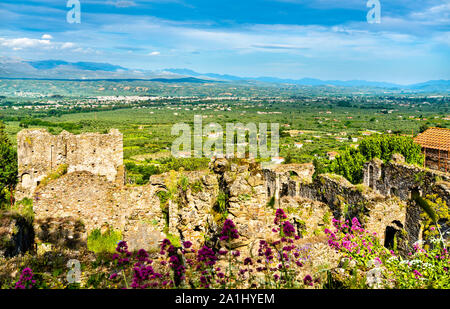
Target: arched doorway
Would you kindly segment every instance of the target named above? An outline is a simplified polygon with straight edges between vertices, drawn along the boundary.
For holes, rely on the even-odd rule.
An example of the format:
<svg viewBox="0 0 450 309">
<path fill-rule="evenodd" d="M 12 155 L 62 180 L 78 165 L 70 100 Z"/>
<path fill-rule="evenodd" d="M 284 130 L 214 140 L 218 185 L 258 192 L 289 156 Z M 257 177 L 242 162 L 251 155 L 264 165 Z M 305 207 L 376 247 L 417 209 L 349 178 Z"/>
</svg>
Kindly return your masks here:
<svg viewBox="0 0 450 309">
<path fill-rule="evenodd" d="M 22 187 L 27 188 L 32 187 L 33 183 L 32 179 L 30 175 L 31 174 L 25 173 L 21 175 L 21 181 Z"/>
<path fill-rule="evenodd" d="M 396 245 L 396 235 L 400 232 L 403 227 L 403 224 L 399 221 L 398 220 L 394 220 L 390 225 L 386 227 L 385 234 L 384 242 L 384 246 L 389 249 L 393 249 Z"/>
</svg>

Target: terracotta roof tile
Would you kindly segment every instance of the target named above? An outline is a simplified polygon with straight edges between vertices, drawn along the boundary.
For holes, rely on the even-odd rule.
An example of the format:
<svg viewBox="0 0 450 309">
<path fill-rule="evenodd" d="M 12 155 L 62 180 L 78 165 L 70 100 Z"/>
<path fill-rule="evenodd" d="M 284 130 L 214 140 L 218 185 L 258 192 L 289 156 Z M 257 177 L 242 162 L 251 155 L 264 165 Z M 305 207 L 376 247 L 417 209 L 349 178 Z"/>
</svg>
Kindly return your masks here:
<svg viewBox="0 0 450 309">
<path fill-rule="evenodd" d="M 417 136 L 414 141 L 420 145 L 425 148 L 445 150 L 450 151 L 450 129 L 444 128 L 437 128 L 433 127 L 428 129 L 422 133 Z"/>
</svg>

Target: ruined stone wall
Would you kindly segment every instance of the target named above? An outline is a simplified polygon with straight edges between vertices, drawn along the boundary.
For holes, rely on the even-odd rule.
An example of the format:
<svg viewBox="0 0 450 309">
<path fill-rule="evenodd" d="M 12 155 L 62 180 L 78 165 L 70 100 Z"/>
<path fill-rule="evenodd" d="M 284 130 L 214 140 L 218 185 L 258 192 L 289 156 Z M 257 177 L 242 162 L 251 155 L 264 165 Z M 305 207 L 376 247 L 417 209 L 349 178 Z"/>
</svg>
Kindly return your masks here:
<svg viewBox="0 0 450 309">
<path fill-rule="evenodd" d="M 85 241 L 88 233 L 94 229 L 109 226 L 123 232 L 125 237 L 136 242 L 146 234 L 142 230 L 159 232 L 163 230 L 164 220 L 155 191 L 155 187 L 149 185 L 145 186 L 122 186 L 109 182 L 105 176 L 95 175 L 86 171 L 69 173 L 49 182 L 45 187 L 39 187 L 34 194 L 35 229 L 39 242 L 51 242 L 46 232 L 49 225 L 62 219 L 68 222 L 81 222 L 83 226 L 82 232 L 79 238 Z M 74 238 L 69 228 L 67 234 L 61 238 Z M 142 233 L 139 235 L 140 229 Z"/>
<path fill-rule="evenodd" d="M 314 166 L 311 164 L 287 164 L 285 165 L 275 166 L 272 168 L 264 168 L 262 171 L 265 180 L 266 190 L 268 198 L 274 197 L 277 203 L 283 196 L 292 196 L 290 197 L 298 196 L 300 188 L 300 184 L 306 182 L 310 182 L 314 173 Z"/>
<path fill-rule="evenodd" d="M 393 161 L 385 163 L 378 159 L 367 162 L 364 166 L 364 184 L 379 193 L 385 196 L 396 196 L 404 200 L 410 199 L 412 191 L 417 191 L 420 195 L 425 196 L 428 194 L 439 194 L 450 206 L 450 196 L 449 192 L 450 184 L 450 174 L 422 168 L 404 163 L 404 159 L 400 157 Z"/>
<path fill-rule="evenodd" d="M 283 208 L 301 236 L 318 236 L 326 228 L 331 228 L 331 218 L 358 218 L 368 230 L 377 233 L 381 241 L 388 243 L 394 234 L 403 230 L 408 233 L 408 241 L 410 245 L 421 237 L 420 211 L 415 204 L 408 202 L 408 189 L 417 187 L 424 192 L 434 192 L 448 202 L 450 190 L 446 176 L 438 178 L 429 171 L 399 163 L 389 163 L 385 165 L 380 161 L 371 161 L 372 188 L 363 184 L 353 185 L 339 175 L 321 175 L 312 180 L 313 168 L 309 165 L 294 165 L 269 169 L 261 167 L 253 162 L 235 164 L 225 159 L 218 159 L 211 162 L 209 170 L 192 172 L 170 173 L 151 176 L 149 184 L 142 186 L 125 186 L 109 181 L 107 177 L 84 171 L 71 172 L 51 181 L 45 186 L 39 186 L 34 195 L 35 224 L 37 238 L 43 242 L 51 240 L 51 234 L 60 236 L 52 239 L 64 238 L 70 243 L 74 239 L 82 241 L 94 229 L 108 225 L 123 232 L 124 239 L 128 241 L 132 249 L 155 249 L 159 240 L 170 235 L 179 239 L 192 241 L 197 248 L 206 241 L 212 246 L 221 246 L 217 236 L 220 232 L 225 214 L 234 221 L 241 236 L 234 245 L 243 247 L 255 243 L 262 238 L 270 238 L 273 233 L 273 218 L 276 208 Z M 166 205 L 160 201 L 159 190 L 171 193 Z M 218 208 L 219 199 L 225 204 L 226 212 Z M 190 185 L 183 186 L 180 181 L 184 177 Z M 365 181 L 370 178 L 365 171 Z M 382 178 L 388 183 L 383 185 Z M 273 197 L 276 203 L 271 203 Z"/>
<path fill-rule="evenodd" d="M 111 130 L 108 134 L 86 133 L 78 135 L 74 135 L 64 131 L 60 134 L 55 136 L 42 129 L 29 129 L 18 132 L 17 139 L 19 178 L 19 182 L 16 198 L 20 200 L 25 197 L 31 198 L 34 190 L 42 179 L 62 165 L 67 165 L 69 173 L 77 171 L 88 171 L 94 174 L 106 176 L 107 180 L 112 182 L 117 180 L 123 182 L 123 149 L 123 138 L 121 133 L 117 130 Z"/>
<path fill-rule="evenodd" d="M 406 203 L 394 197 L 385 197 L 375 192 L 364 185 L 353 185 L 341 176 L 324 174 L 319 176 L 312 182 L 308 184 L 301 184 L 299 194 L 300 197 L 320 202 L 328 206 L 334 218 L 345 219 L 349 220 L 356 216 L 366 229 L 376 233 L 382 243 L 385 241 L 387 227 L 390 226 L 398 230 L 403 229 L 406 225 L 406 218 L 407 210 Z"/>
</svg>

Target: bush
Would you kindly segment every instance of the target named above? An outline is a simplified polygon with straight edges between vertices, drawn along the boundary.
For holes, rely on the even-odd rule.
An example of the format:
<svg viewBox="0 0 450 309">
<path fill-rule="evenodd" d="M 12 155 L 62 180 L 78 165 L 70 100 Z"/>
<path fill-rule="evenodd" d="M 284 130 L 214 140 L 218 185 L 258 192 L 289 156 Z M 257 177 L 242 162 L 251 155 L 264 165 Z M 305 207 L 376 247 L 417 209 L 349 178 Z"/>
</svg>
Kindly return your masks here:
<svg viewBox="0 0 450 309">
<path fill-rule="evenodd" d="M 103 253 L 110 252 L 110 253 L 114 252 L 118 242 L 122 239 L 122 232 L 109 229 L 102 234 L 100 229 L 94 229 L 89 235 L 87 239 L 87 246 L 89 250 L 95 253 Z"/>
<path fill-rule="evenodd" d="M 406 288 L 410 289 L 427 288 L 450 288 L 450 276 L 449 267 L 450 255 L 444 243 L 438 239 L 434 239 L 431 241 L 433 245 L 426 250 L 416 243 L 409 254 L 408 259 L 403 258 L 394 251 L 390 251 L 380 244 L 377 237 L 372 233 L 363 229 L 357 219 L 353 218 L 350 224 L 348 220 L 344 222 L 333 219 L 335 230 L 331 231 L 327 229 L 325 231 L 328 237 L 328 242 L 330 246 L 341 252 L 347 261 L 353 261 L 353 267 L 345 267 L 350 274 L 359 271 L 367 272 L 366 275 L 356 280 L 351 275 L 342 283 L 346 287 L 372 287 L 370 273 L 378 272 L 378 277 L 377 282 L 373 282 L 379 287 L 390 288 Z"/>
<path fill-rule="evenodd" d="M 68 170 L 68 165 L 66 164 L 62 164 L 58 166 L 56 170 L 50 173 L 43 178 L 39 185 L 41 187 L 43 187 L 47 185 L 51 180 L 55 180 L 66 174 Z"/>
<path fill-rule="evenodd" d="M 422 165 L 423 163 L 423 157 L 420 145 L 414 143 L 412 138 L 405 136 L 381 135 L 364 138 L 361 143 L 358 149 L 359 151 L 368 161 L 374 158 L 378 158 L 386 162 L 390 161 L 391 158 L 394 153 L 399 153 L 403 155 L 407 163 Z"/>
<path fill-rule="evenodd" d="M 313 163 L 315 167 L 314 177 L 320 174 L 327 173 L 335 173 L 343 176 L 354 184 L 362 183 L 363 173 L 363 167 L 364 163 L 374 158 L 378 158 L 386 162 L 390 161 L 393 154 L 398 153 L 402 154 L 405 158 L 405 162 L 412 164 L 423 165 L 423 156 L 421 152 L 421 147 L 413 141 L 411 137 L 387 135 L 378 135 L 365 138 L 361 143 L 358 149 L 349 148 L 344 151 L 334 160 L 320 159 L 314 159 Z"/>
<path fill-rule="evenodd" d="M 5 203 L 8 195 L 10 203 L 11 205 L 13 202 L 13 192 L 18 180 L 17 173 L 18 175 L 17 153 L 15 149 L 10 142 L 4 129 L 5 128 L 2 122 L 0 122 L 0 204 Z"/>
</svg>

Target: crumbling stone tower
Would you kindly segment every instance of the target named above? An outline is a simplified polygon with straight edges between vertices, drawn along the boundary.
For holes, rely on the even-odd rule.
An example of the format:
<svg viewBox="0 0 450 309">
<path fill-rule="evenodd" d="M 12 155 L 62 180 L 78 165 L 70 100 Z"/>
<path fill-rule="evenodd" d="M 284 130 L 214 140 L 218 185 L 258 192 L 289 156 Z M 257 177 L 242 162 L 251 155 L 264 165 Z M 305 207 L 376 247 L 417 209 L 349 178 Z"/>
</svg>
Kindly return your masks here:
<svg viewBox="0 0 450 309">
<path fill-rule="evenodd" d="M 19 172 L 19 183 L 17 189 L 16 198 L 19 200 L 26 197 L 31 198 L 35 189 L 44 178 L 63 164 L 67 166 L 67 172 L 83 171 L 87 171 L 97 175 L 106 176 L 107 180 L 111 182 L 117 181 L 123 183 L 124 174 L 123 170 L 123 135 L 116 129 L 111 129 L 109 133 L 105 134 L 93 133 L 86 133 L 78 135 L 74 135 L 66 131 L 61 132 L 59 135 L 52 135 L 44 129 L 27 129 L 17 133 L 18 166 Z"/>
</svg>

